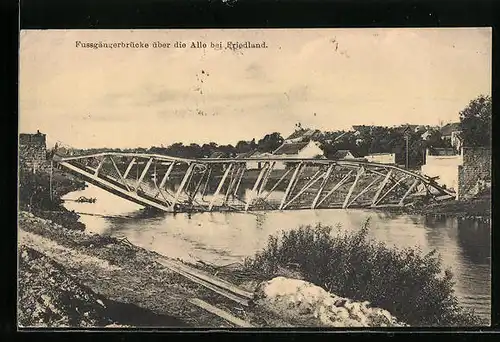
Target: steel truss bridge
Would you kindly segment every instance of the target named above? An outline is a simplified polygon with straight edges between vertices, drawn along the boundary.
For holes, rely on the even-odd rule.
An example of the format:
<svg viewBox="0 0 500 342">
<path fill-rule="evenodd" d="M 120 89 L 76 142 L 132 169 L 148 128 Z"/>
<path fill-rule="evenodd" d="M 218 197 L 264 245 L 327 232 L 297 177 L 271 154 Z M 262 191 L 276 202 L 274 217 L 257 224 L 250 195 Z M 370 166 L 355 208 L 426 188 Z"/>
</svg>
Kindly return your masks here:
<svg viewBox="0 0 500 342">
<path fill-rule="evenodd" d="M 433 178 L 393 165 L 354 160 L 257 158 L 240 159 L 236 158 L 218 159 L 211 158 L 187 159 L 154 154 L 120 153 L 108 153 L 66 157 L 55 155 L 53 161 L 57 167 L 74 174 L 88 182 L 120 197 L 147 207 L 170 212 L 246 211 L 301 209 L 348 208 L 374 208 L 409 205 L 418 200 L 437 201 L 455 199 L 456 195 L 453 191 L 439 186 Z"/>
</svg>

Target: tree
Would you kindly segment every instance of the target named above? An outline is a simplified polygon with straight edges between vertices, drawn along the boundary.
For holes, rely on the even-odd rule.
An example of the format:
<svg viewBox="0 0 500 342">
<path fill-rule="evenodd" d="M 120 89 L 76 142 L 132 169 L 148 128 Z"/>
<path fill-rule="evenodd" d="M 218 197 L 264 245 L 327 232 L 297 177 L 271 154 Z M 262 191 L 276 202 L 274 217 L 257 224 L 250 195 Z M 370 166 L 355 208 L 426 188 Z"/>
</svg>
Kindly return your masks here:
<svg viewBox="0 0 500 342">
<path fill-rule="evenodd" d="M 258 141 L 257 147 L 260 152 L 271 152 L 275 150 L 280 146 L 283 144 L 284 139 L 279 132 L 274 132 L 274 133 L 268 134 Z"/>
<path fill-rule="evenodd" d="M 467 107 L 460 112 L 461 136 L 463 139 L 465 146 L 476 147 L 490 147 L 491 143 L 491 134 L 492 128 L 491 124 L 492 116 L 492 103 L 491 96 L 487 95 L 480 95 L 469 103 Z"/>
</svg>

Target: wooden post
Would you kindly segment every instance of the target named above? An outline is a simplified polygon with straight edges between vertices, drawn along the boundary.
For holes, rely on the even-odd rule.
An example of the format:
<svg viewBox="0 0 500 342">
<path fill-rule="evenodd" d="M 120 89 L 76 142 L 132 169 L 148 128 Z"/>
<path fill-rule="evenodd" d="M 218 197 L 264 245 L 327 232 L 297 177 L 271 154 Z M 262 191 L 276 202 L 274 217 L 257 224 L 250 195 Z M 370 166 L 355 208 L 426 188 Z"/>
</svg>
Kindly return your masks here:
<svg viewBox="0 0 500 342">
<path fill-rule="evenodd" d="M 360 167 L 358 171 L 355 179 L 349 190 L 347 195 L 342 206 L 342 207 L 344 210 L 347 206 L 349 200 L 354 190 L 359 179 L 364 172 L 364 167 Z"/>
<path fill-rule="evenodd" d="M 123 177 L 120 172 L 113 158 L 110 156 L 109 158 L 111 161 L 120 179 L 124 184 L 128 191 L 131 191 L 128 185 Z"/>
<path fill-rule="evenodd" d="M 209 205 L 208 210 L 211 211 L 214 205 L 216 198 L 220 191 L 228 175 L 232 168 L 233 164 L 231 163 L 227 168 L 215 192 Z"/>
<path fill-rule="evenodd" d="M 312 206 L 311 204 L 311 209 L 315 209 L 319 200 L 320 197 L 326 185 L 327 184 L 332 171 L 335 166 L 336 165 L 332 163 L 328 168 L 327 172 L 324 179 L 323 178 L 322 184 L 321 184 L 317 194 L 313 201 Z"/>
<path fill-rule="evenodd" d="M 376 202 L 377 202 L 380 195 L 383 189 L 387 184 L 389 181 L 392 174 L 392 170 L 390 170 L 386 175 L 380 186 L 372 200 L 372 204 L 371 205 L 372 207 L 375 206 Z"/>
<path fill-rule="evenodd" d="M 250 197 L 247 202 L 245 206 L 245 211 L 249 211 L 248 210 L 254 198 L 254 194 L 256 193 L 257 189 L 258 186 L 265 172 L 266 172 L 269 165 L 266 163 L 264 167 L 262 168 L 254 185 L 250 194 Z"/>
<path fill-rule="evenodd" d="M 417 187 L 420 181 L 421 180 L 417 178 L 404 195 L 401 199 L 399 203 L 399 206 L 403 206 L 404 202 L 404 201 L 406 198 L 411 192 L 416 187 Z"/>
<path fill-rule="evenodd" d="M 145 167 L 142 172 L 136 184 L 135 189 L 136 194 L 138 190 L 139 189 L 140 185 L 144 178 L 147 173 L 148 170 L 154 159 L 152 158 L 150 158 L 145 166 Z"/>
<path fill-rule="evenodd" d="M 195 164 L 194 163 L 190 163 L 188 168 L 178 188 L 171 206 L 172 211 L 175 211 L 175 206 L 180 196 L 187 181 L 191 173 L 194 168 Z"/>
<path fill-rule="evenodd" d="M 286 200 L 290 192 L 301 167 L 302 167 L 302 163 L 299 163 L 295 169 L 295 170 L 288 185 L 279 207 L 279 210 L 282 210 Z"/>
</svg>

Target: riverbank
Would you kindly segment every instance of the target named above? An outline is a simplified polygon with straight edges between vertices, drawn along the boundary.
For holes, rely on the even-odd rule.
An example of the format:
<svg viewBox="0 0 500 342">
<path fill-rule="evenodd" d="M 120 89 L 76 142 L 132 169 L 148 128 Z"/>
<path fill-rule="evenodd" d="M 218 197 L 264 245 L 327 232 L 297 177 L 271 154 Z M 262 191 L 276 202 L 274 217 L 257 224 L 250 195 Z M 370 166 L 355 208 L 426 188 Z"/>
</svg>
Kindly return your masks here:
<svg viewBox="0 0 500 342">
<path fill-rule="evenodd" d="M 411 206 L 401 207 L 390 207 L 376 210 L 380 212 L 389 212 L 397 214 L 404 214 L 415 215 L 455 217 L 462 219 L 475 219 L 479 218 L 488 220 L 491 219 L 491 196 L 482 196 L 465 200 L 453 200 L 427 204 L 416 204 Z"/>
<path fill-rule="evenodd" d="M 235 325 L 192 304 L 188 300 L 194 298 L 200 298 L 254 326 L 289 326 L 288 322 L 256 308 L 242 307 L 170 270 L 162 265 L 168 258 L 115 238 L 88 234 L 82 231 L 69 229 L 26 212 L 20 212 L 18 225 L 20 269 L 19 276 L 19 310 L 20 324 L 25 327 L 40 326 L 84 326 L 101 327 L 110 325 L 144 327 L 214 327 L 229 328 Z"/>
</svg>

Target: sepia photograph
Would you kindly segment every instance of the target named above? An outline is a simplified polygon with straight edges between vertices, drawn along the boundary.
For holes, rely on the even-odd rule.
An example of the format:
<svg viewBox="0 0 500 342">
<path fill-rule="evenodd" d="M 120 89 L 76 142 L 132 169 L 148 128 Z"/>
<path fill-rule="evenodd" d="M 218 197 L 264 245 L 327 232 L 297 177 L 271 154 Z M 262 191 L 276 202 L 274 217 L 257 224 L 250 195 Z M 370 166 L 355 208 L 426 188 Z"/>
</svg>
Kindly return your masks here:
<svg viewBox="0 0 500 342">
<path fill-rule="evenodd" d="M 213 29 L 29 30 L 20 31 L 19 65 L 17 329 L 46 328 L 109 329 L 160 328 L 330 328 L 335 329 L 433 327 L 487 327 L 491 325 L 491 239 L 492 29 L 487 27 L 446 28 Z"/>
</svg>

